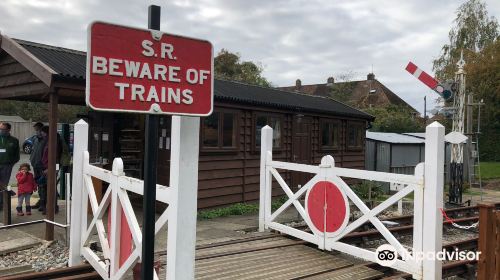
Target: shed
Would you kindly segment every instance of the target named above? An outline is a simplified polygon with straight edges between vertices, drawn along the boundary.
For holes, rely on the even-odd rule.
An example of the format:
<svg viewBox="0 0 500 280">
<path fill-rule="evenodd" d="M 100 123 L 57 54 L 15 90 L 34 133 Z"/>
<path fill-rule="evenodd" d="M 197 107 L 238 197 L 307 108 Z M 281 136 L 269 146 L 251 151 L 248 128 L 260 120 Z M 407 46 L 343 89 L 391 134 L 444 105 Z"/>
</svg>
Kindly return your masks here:
<svg viewBox="0 0 500 280">
<path fill-rule="evenodd" d="M 404 174 L 414 174 L 414 167 L 420 162 L 425 161 L 425 133 L 394 133 L 374 132 L 366 131 L 365 168 L 368 170 L 372 170 Z M 451 152 L 451 144 L 445 141 L 445 149 L 444 153 L 445 165 L 444 169 L 445 175 L 445 183 L 449 183 L 449 171 Z M 468 178 L 467 164 L 464 167 L 464 181 Z M 466 152 L 464 148 L 464 159 Z"/>
<path fill-rule="evenodd" d="M 416 165 L 424 160 L 425 154 L 425 139 L 419 137 L 396 133 L 373 132 L 367 131 L 366 134 L 366 139 L 365 166 L 367 170 L 371 170 L 403 174 L 413 174 Z"/>
</svg>

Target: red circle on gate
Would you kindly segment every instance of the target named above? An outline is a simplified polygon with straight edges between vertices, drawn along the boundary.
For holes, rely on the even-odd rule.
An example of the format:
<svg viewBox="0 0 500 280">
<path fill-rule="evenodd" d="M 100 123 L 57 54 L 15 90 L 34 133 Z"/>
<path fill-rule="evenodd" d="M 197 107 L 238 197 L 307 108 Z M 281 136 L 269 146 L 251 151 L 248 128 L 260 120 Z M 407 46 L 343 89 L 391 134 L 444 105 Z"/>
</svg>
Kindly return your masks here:
<svg viewBox="0 0 500 280">
<path fill-rule="evenodd" d="M 334 184 L 328 181 L 319 181 L 309 191 L 307 203 L 307 209 L 309 217 L 316 229 L 322 232 L 332 233 L 337 231 L 344 223 L 346 215 L 346 201 L 340 189 Z M 325 220 L 327 225 L 325 227 Z M 326 211 L 325 210 L 325 203 L 326 205 Z M 324 215 L 326 213 L 326 219 Z"/>
</svg>

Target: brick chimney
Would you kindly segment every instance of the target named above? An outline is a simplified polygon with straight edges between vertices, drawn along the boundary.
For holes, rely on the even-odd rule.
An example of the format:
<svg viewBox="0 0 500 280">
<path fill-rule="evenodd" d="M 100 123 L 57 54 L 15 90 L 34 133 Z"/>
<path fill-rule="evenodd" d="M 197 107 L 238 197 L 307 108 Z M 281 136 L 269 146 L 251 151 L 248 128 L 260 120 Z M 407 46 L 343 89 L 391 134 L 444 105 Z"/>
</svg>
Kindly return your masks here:
<svg viewBox="0 0 500 280">
<path fill-rule="evenodd" d="M 301 87 L 301 80 L 299 79 L 296 80 L 295 89 L 296 91 L 300 91 Z"/>
<path fill-rule="evenodd" d="M 334 78 L 332 77 L 328 77 L 327 80 L 327 86 L 332 86 L 334 83 Z"/>
<path fill-rule="evenodd" d="M 369 73 L 367 76 L 367 80 L 375 80 L 375 76 L 374 73 Z"/>
</svg>

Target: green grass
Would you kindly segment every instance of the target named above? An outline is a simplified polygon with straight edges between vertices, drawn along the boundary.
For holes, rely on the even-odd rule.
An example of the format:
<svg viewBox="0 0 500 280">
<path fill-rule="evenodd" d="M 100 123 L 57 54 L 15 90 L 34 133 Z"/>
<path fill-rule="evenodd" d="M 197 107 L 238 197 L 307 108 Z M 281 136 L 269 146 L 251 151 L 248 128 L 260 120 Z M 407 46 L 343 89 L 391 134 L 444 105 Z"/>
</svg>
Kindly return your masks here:
<svg viewBox="0 0 500 280">
<path fill-rule="evenodd" d="M 202 210 L 198 212 L 198 219 L 211 219 L 215 218 L 228 216 L 233 215 L 240 215 L 256 213 L 259 211 L 259 205 L 256 203 L 238 203 L 225 207 L 206 210 Z M 282 204 L 286 202 L 287 198 L 285 197 L 280 197 L 272 202 L 271 207 L 273 212 L 274 211 L 279 208 Z"/>
<path fill-rule="evenodd" d="M 480 165 L 480 173 L 481 179 L 499 179 L 500 177 L 500 162 L 481 162 Z"/>
</svg>

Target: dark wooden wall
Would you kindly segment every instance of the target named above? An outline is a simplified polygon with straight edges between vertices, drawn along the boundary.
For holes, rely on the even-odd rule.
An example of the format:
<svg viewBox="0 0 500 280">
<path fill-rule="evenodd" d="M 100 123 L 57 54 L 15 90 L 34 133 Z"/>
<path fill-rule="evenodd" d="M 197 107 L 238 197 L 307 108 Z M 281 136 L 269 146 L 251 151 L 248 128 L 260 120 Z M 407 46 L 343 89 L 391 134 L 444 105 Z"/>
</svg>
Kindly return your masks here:
<svg viewBox="0 0 500 280">
<path fill-rule="evenodd" d="M 206 208 L 217 207 L 242 202 L 257 202 L 259 198 L 260 162 L 260 149 L 255 147 L 255 115 L 265 115 L 269 114 L 280 117 L 282 121 L 282 136 L 281 149 L 273 152 L 273 160 L 293 162 L 293 147 L 294 123 L 297 113 L 290 111 L 272 109 L 268 108 L 216 102 L 215 111 L 219 109 L 229 110 L 237 114 L 237 149 L 232 151 L 208 151 L 200 148 L 198 206 L 200 208 Z M 321 159 L 325 155 L 330 154 L 334 157 L 337 166 L 364 169 L 364 141 L 362 149 L 350 150 L 346 148 L 346 129 L 348 123 L 356 122 L 365 125 L 366 121 L 361 119 L 340 117 L 328 115 L 300 113 L 310 121 L 310 157 L 307 161 L 311 164 L 319 164 Z M 320 145 L 320 121 L 323 118 L 339 120 L 341 124 L 340 149 L 329 151 L 322 151 Z M 160 150 L 158 175 L 159 184 L 168 185 L 169 163 L 169 155 Z M 294 183 L 292 190 L 297 190 L 296 182 L 292 182 L 292 173 L 287 171 L 278 170 L 283 178 L 290 184 Z M 284 194 L 278 184 L 273 180 L 273 196 L 279 196 Z M 116 118 L 121 118 L 119 114 L 115 114 Z"/>
<path fill-rule="evenodd" d="M 260 162 L 260 150 L 256 148 L 254 143 L 255 131 L 254 123 L 256 114 L 269 114 L 281 116 L 283 121 L 281 150 L 273 152 L 273 159 L 281 161 L 293 161 L 292 149 L 294 112 L 265 108 L 216 103 L 215 110 L 219 108 L 237 110 L 238 114 L 239 140 L 239 146 L 236 152 L 207 152 L 200 150 L 198 208 L 207 208 L 221 206 L 241 202 L 257 202 L 259 198 Z M 365 120 L 349 118 L 341 118 L 330 115 L 311 114 L 301 113 L 306 117 L 311 117 L 311 153 L 310 164 L 319 164 L 323 156 L 330 154 L 335 158 L 337 166 L 364 169 L 364 148 L 350 151 L 346 146 L 346 130 L 348 122 L 358 122 L 365 125 Z M 341 121 L 341 141 L 339 150 L 325 152 L 320 149 L 320 118 L 329 118 Z M 292 173 L 281 170 L 279 174 L 291 185 Z M 277 183 L 273 180 L 273 196 L 284 195 Z M 290 186 L 296 191 L 295 186 Z"/>
</svg>

